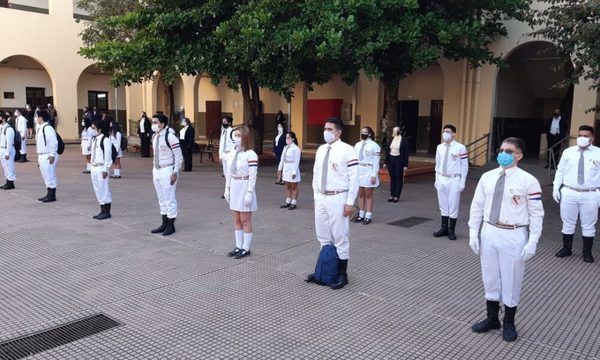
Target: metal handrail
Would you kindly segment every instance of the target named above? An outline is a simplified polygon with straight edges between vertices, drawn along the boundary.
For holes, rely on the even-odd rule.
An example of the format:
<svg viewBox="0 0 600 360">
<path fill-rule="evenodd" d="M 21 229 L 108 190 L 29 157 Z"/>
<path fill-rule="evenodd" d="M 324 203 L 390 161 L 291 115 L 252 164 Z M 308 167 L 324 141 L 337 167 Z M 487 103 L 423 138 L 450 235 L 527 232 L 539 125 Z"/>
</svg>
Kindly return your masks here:
<svg viewBox="0 0 600 360">
<path fill-rule="evenodd" d="M 469 162 L 471 165 L 473 161 L 477 158 L 482 155 L 487 155 L 489 151 L 489 141 L 490 133 L 486 133 L 479 138 L 472 142 L 466 145 L 467 150 L 468 149 L 472 147 L 476 144 L 481 142 L 485 140 L 485 142 L 476 146 L 473 150 L 469 150 Z M 476 151 L 482 148 L 485 148 L 485 150 L 481 152 L 476 154 Z M 472 156 L 471 154 L 475 154 L 475 155 Z"/>
<path fill-rule="evenodd" d="M 547 153 L 549 154 L 548 163 L 548 184 L 552 184 L 557 165 L 557 161 L 562 153 L 568 146 L 569 141 L 573 138 L 569 136 L 566 136 L 552 146 L 546 149 Z"/>
</svg>

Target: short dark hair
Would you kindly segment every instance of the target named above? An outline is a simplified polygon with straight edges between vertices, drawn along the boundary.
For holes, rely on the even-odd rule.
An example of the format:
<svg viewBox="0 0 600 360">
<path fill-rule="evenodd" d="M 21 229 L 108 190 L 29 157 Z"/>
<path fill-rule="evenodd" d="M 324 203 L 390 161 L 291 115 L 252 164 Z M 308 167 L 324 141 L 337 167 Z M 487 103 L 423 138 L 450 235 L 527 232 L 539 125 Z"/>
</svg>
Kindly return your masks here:
<svg viewBox="0 0 600 360">
<path fill-rule="evenodd" d="M 46 122 L 50 120 L 50 117 L 47 111 L 42 109 L 37 111 L 37 117 L 39 117 L 43 118 L 44 122 Z"/>
<path fill-rule="evenodd" d="M 366 129 L 368 132 L 368 138 L 373 139 L 374 137 L 374 133 L 372 128 L 368 126 L 364 126 L 363 129 Z M 362 133 L 362 128 L 361 131 Z"/>
<path fill-rule="evenodd" d="M 448 129 L 449 129 L 454 133 L 458 132 L 457 131 L 456 127 L 452 125 L 448 124 L 443 127 L 443 130 Z"/>
<path fill-rule="evenodd" d="M 336 117 L 331 117 L 326 120 L 326 123 L 329 123 L 334 124 L 336 129 L 338 130 L 342 130 L 343 127 L 343 123 L 341 119 Z"/>
<path fill-rule="evenodd" d="M 233 118 L 230 116 L 223 116 L 222 119 L 224 119 L 230 124 L 234 123 L 233 122 Z"/>
<path fill-rule="evenodd" d="M 523 140 L 517 137 L 508 137 L 502 141 L 502 143 L 506 143 L 514 145 L 521 153 L 523 153 L 525 149 L 525 144 Z"/>
<path fill-rule="evenodd" d="M 168 118 L 162 113 L 157 112 L 151 117 L 157 119 L 162 123 L 165 125 L 169 124 L 168 123 Z"/>
<path fill-rule="evenodd" d="M 592 126 L 586 125 L 582 125 L 579 127 L 579 131 L 590 131 L 593 135 L 594 133 L 594 128 Z"/>
<path fill-rule="evenodd" d="M 95 120 L 97 121 L 93 121 L 92 126 L 96 127 L 97 130 L 98 128 L 99 133 L 101 133 L 107 136 L 108 136 L 108 132 L 107 127 L 108 127 L 106 122 L 99 120 Z"/>
</svg>

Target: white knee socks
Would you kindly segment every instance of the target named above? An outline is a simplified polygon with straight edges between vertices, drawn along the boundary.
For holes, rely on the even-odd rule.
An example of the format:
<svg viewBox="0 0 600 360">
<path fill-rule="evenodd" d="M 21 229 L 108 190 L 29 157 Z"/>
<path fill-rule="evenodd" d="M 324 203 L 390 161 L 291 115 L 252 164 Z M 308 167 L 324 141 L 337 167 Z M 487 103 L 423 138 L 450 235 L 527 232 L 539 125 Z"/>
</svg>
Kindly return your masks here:
<svg viewBox="0 0 600 360">
<path fill-rule="evenodd" d="M 244 235 L 243 230 L 235 230 L 235 234 L 236 248 L 242 249 L 244 240 Z"/>
<path fill-rule="evenodd" d="M 251 241 L 252 243 L 252 238 L 253 234 L 251 233 L 243 233 L 243 249 L 247 251 L 250 249 Z"/>
</svg>

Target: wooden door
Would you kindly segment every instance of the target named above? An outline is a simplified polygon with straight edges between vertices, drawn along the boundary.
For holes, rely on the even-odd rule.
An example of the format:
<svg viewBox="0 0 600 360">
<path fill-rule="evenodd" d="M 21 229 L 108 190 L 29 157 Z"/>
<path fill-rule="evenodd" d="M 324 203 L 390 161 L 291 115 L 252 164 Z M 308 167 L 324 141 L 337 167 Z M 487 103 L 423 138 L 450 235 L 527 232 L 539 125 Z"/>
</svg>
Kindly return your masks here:
<svg viewBox="0 0 600 360">
<path fill-rule="evenodd" d="M 443 100 L 432 100 L 431 102 L 430 119 L 429 134 L 429 138 L 428 155 L 435 155 L 437 146 L 441 141 L 442 124 L 443 114 Z"/>
<path fill-rule="evenodd" d="M 222 122 L 221 101 L 206 101 L 206 131 L 207 137 L 211 138 L 219 138 L 220 132 Z"/>
</svg>

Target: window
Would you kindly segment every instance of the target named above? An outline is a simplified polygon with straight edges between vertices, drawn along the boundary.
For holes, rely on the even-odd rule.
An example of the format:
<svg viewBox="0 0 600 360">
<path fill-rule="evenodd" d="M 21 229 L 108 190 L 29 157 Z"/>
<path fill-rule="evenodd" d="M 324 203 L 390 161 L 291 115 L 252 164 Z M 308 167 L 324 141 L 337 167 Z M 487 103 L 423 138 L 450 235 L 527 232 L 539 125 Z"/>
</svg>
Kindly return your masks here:
<svg viewBox="0 0 600 360">
<path fill-rule="evenodd" d="M 3 97 L 5 99 L 13 99 L 15 98 L 14 93 L 15 92 L 4 92 Z"/>
<path fill-rule="evenodd" d="M 98 111 L 108 111 L 109 109 L 108 96 L 108 92 L 94 91 L 88 91 L 88 106 L 91 108 L 96 107 Z"/>
</svg>

